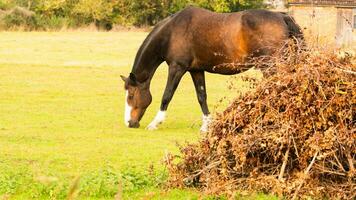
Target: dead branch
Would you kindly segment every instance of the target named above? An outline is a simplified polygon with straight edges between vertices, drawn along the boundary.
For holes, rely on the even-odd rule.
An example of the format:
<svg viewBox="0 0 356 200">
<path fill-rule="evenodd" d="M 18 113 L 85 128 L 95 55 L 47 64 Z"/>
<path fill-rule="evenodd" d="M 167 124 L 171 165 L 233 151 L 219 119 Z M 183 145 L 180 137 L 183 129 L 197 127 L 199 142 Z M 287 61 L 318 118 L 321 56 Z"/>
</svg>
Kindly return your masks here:
<svg viewBox="0 0 356 200">
<path fill-rule="evenodd" d="M 281 167 L 280 173 L 278 177 L 278 180 L 281 181 L 282 181 L 284 173 L 288 160 L 289 153 L 290 149 L 290 147 L 288 144 L 288 148 L 286 152 L 285 153 L 282 166 Z"/>
<path fill-rule="evenodd" d="M 304 172 L 305 177 L 304 175 L 303 178 L 300 184 L 294 194 L 292 200 L 296 199 L 297 196 L 301 188 L 304 183 L 305 179 L 309 173 L 309 172 L 312 167 L 319 152 L 318 150 L 314 155 L 314 156 L 311 162 Z"/>
<path fill-rule="evenodd" d="M 355 173 L 354 162 L 354 160 L 351 155 L 349 151 L 348 150 L 346 154 L 349 165 L 350 170 L 349 173 L 350 177 L 353 177 Z"/>
</svg>

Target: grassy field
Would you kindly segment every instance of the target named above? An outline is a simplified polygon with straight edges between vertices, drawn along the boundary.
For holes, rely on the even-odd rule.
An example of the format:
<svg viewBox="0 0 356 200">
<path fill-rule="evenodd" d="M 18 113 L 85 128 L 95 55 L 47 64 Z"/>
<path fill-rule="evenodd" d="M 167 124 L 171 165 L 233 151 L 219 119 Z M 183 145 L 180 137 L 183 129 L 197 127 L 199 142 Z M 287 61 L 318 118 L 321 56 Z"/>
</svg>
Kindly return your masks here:
<svg viewBox="0 0 356 200">
<path fill-rule="evenodd" d="M 167 174 L 162 163 L 165 152 L 177 152 L 176 142 L 180 143 L 197 141 L 200 136 L 199 130 L 201 114 L 192 83 L 188 74 L 183 79 L 169 107 L 167 120 L 158 131 L 148 132 L 144 128 L 153 118 L 158 109 L 165 85 L 167 73 L 167 65 L 161 65 L 152 82 L 153 101 L 142 121 L 140 129 L 127 129 L 123 123 L 124 97 L 123 85 L 119 75 L 128 75 L 136 52 L 147 33 L 139 32 L 102 33 L 97 32 L 35 33 L 1 32 L 0 37 L 0 198 L 19 199 L 65 199 L 70 186 L 77 177 L 81 177 L 77 189 L 80 199 L 112 199 L 121 187 L 125 199 L 163 199 L 195 199 L 200 196 L 199 192 L 187 190 L 163 190 L 160 185 L 165 179 Z M 237 96 L 226 88 L 229 77 L 209 74 L 206 79 L 210 109 L 214 110 L 220 99 L 226 96 Z M 248 90 L 248 83 L 239 82 L 241 92 Z"/>
</svg>

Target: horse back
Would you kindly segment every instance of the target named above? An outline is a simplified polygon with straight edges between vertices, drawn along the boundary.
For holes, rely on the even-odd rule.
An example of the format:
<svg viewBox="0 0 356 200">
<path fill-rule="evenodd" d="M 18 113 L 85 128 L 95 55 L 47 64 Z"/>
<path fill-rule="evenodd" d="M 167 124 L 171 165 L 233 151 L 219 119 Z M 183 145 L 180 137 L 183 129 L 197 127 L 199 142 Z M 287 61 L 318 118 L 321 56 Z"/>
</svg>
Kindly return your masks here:
<svg viewBox="0 0 356 200">
<path fill-rule="evenodd" d="M 237 72 L 224 69 L 216 69 L 216 67 L 224 63 L 239 63 L 244 62 L 249 57 L 273 54 L 276 50 L 281 48 L 289 36 L 288 27 L 284 19 L 284 15 L 280 13 L 263 10 L 250 10 L 234 13 L 228 13 L 220 14 L 212 12 L 199 8 L 189 7 L 174 16 L 167 27 L 169 31 L 169 40 L 167 46 L 166 59 L 169 63 L 173 61 L 182 63 L 184 65 L 189 66 L 190 70 L 199 70 L 203 68 L 203 70 L 213 72 L 225 74 L 232 74 Z"/>
</svg>

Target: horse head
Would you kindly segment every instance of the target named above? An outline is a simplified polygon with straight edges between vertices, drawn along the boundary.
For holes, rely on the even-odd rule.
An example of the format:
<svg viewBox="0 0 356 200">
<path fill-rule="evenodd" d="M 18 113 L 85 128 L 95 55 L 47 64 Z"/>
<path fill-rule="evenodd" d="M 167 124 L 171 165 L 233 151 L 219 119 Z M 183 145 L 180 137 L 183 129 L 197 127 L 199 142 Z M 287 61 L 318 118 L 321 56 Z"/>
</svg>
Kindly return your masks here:
<svg viewBox="0 0 356 200">
<path fill-rule="evenodd" d="M 141 83 L 137 81 L 135 75 L 131 73 L 130 74 L 128 78 L 121 76 L 122 79 L 125 83 L 126 98 L 125 101 L 125 115 L 124 117 L 125 123 L 128 127 L 133 128 L 137 128 L 140 126 L 139 123 L 147 108 L 151 103 L 152 101 L 152 97 L 149 88 L 149 83 Z"/>
</svg>

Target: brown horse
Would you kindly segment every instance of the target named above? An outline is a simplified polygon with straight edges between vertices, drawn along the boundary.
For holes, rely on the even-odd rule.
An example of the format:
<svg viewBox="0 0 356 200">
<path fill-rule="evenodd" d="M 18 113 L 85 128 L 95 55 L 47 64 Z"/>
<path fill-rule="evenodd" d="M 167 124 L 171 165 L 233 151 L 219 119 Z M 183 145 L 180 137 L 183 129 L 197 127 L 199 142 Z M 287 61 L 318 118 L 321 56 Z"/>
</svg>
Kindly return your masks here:
<svg viewBox="0 0 356 200">
<path fill-rule="evenodd" d="M 189 7 L 159 22 L 144 41 L 137 53 L 133 67 L 129 77 L 120 76 L 125 82 L 126 97 L 125 122 L 128 127 L 137 128 L 141 119 L 152 100 L 150 89 L 150 82 L 158 66 L 165 61 L 169 66 L 169 75 L 159 111 L 157 115 L 147 128 L 151 130 L 157 129 L 158 125 L 164 121 L 167 108 L 182 77 L 186 72 L 190 73 L 193 80 L 198 98 L 203 114 L 203 124 L 201 130 L 206 132 L 209 120 L 209 112 L 207 101 L 204 72 L 232 75 L 245 71 L 249 67 L 231 67 L 225 63 L 245 63 L 248 58 L 272 54 L 283 47 L 288 39 L 293 38 L 304 39 L 299 27 L 292 18 L 284 13 L 274 12 L 263 10 L 248 10 L 240 12 L 219 14 L 204 9 L 193 7 Z"/>
</svg>

